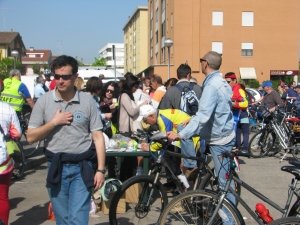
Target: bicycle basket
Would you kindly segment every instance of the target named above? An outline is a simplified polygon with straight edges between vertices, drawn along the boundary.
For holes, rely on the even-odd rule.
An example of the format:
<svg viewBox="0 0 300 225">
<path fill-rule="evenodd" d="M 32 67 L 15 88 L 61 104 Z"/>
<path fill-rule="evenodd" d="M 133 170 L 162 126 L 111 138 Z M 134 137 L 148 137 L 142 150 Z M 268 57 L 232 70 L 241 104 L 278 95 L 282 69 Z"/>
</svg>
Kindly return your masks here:
<svg viewBox="0 0 300 225">
<path fill-rule="evenodd" d="M 273 118 L 273 116 L 271 112 L 267 110 L 263 110 L 262 115 L 263 118 L 265 119 L 272 120 Z"/>
</svg>

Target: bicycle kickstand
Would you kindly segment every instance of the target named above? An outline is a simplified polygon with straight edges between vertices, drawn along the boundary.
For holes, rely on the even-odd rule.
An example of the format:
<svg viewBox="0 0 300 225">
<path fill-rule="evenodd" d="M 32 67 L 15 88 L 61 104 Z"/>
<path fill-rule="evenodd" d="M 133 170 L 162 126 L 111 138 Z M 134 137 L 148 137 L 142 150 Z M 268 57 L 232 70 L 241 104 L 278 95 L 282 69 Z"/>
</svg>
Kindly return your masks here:
<svg viewBox="0 0 300 225">
<path fill-rule="evenodd" d="M 279 162 L 281 163 L 285 158 L 286 156 L 290 151 L 288 148 L 287 150 Z"/>
</svg>

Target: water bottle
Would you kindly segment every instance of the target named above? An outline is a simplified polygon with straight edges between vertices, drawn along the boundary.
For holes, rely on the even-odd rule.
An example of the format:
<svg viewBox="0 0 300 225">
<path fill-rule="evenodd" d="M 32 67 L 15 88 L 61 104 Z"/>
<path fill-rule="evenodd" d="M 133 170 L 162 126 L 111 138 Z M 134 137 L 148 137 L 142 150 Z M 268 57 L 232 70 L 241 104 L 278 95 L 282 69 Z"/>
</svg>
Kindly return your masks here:
<svg viewBox="0 0 300 225">
<path fill-rule="evenodd" d="M 229 218 L 228 217 L 222 209 L 219 209 L 218 212 L 219 216 L 225 221 L 229 221 Z"/>
<path fill-rule="evenodd" d="M 189 188 L 190 186 L 188 181 L 186 177 L 182 172 L 181 174 L 177 176 L 180 181 L 182 182 L 185 187 L 185 188 Z"/>
<path fill-rule="evenodd" d="M 273 218 L 269 212 L 269 210 L 261 203 L 257 203 L 256 206 L 256 211 L 262 220 L 267 224 L 271 223 L 273 220 Z"/>
</svg>

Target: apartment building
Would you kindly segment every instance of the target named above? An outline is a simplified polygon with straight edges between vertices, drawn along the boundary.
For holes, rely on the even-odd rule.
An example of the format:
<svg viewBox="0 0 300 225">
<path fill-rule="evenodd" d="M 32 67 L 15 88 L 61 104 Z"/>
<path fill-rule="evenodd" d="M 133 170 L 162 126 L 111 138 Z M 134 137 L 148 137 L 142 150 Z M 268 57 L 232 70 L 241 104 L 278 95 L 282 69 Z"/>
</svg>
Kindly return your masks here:
<svg viewBox="0 0 300 225">
<path fill-rule="evenodd" d="M 116 67 L 116 71 L 121 72 L 119 73 L 124 74 L 124 43 L 107 43 L 106 45 L 99 50 L 99 58 L 105 58 L 107 68 L 114 68 L 113 49 L 113 44 L 115 47 Z"/>
<path fill-rule="evenodd" d="M 148 66 L 148 10 L 148 6 L 138 6 L 132 15 L 131 15 L 123 28 L 124 34 L 124 72 L 131 72 L 137 75 L 141 74 Z"/>
<path fill-rule="evenodd" d="M 292 0 L 288 2 L 282 0 L 274 0 L 270 1 L 252 0 L 243 1 L 239 0 L 226 1 L 222 0 L 148 0 L 149 28 L 149 65 L 146 71 L 147 74 L 159 74 L 166 81 L 168 77 L 168 49 L 164 43 L 166 38 L 172 38 L 173 44 L 170 48 L 170 77 L 176 77 L 176 69 L 182 63 L 188 63 L 192 69 L 192 76 L 196 78 L 201 82 L 204 78 L 201 69 L 199 59 L 207 52 L 213 50 L 222 54 L 223 62 L 220 70 L 223 75 L 230 71 L 235 72 L 241 79 L 257 79 L 261 82 L 270 79 L 274 76 L 292 76 L 296 79 L 299 72 L 299 44 L 300 22 L 300 0 Z"/>
</svg>

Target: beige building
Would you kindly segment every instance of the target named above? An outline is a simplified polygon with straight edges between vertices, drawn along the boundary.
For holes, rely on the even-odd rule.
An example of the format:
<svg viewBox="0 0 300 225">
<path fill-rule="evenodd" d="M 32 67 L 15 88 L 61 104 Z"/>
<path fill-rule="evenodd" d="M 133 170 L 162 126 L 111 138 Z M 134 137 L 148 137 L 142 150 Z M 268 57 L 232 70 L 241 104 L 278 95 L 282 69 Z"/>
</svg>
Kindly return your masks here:
<svg viewBox="0 0 300 225">
<path fill-rule="evenodd" d="M 149 55 L 147 45 L 148 47 L 148 6 L 138 6 L 134 13 L 129 18 L 123 29 L 124 33 L 124 75 L 127 71 L 137 75 L 141 74 L 142 71 L 148 67 L 148 59 Z"/>
<path fill-rule="evenodd" d="M 147 74 L 159 74 L 165 82 L 168 77 L 168 49 L 164 45 L 165 38 L 173 39 L 173 45 L 170 49 L 170 77 L 176 77 L 176 69 L 182 63 L 188 63 L 192 69 L 192 76 L 196 78 L 201 82 L 205 78 L 201 71 L 199 58 L 212 49 L 222 54 L 223 62 L 220 70 L 223 75 L 228 72 L 234 72 L 243 79 L 256 78 L 260 82 L 270 79 L 272 75 L 276 76 L 281 75 L 297 77 L 299 70 L 300 0 L 294 0 L 280 0 L 265 1 L 257 0 L 233 0 L 229 1 L 219 0 L 148 0 L 149 28 L 148 46 L 149 50 L 149 67 L 145 70 Z"/>
<path fill-rule="evenodd" d="M 0 60 L 4 59 L 2 58 L 12 57 L 11 54 L 11 53 L 13 50 L 17 50 L 19 54 L 19 55 L 16 59 L 17 61 L 21 61 L 21 57 L 26 54 L 25 53 L 26 49 L 24 44 L 22 38 L 18 32 L 8 31 L 10 32 L 0 32 Z"/>
</svg>

